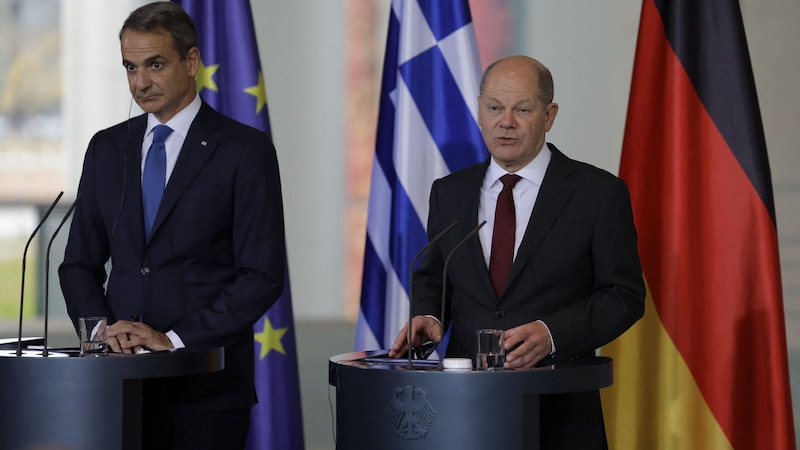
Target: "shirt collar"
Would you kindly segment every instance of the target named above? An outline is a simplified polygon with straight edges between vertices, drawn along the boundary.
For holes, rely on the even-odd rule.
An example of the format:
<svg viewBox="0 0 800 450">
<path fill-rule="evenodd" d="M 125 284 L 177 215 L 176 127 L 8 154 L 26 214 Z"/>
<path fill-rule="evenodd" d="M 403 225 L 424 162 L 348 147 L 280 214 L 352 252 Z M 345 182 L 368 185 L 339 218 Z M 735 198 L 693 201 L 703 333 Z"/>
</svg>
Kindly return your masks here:
<svg viewBox="0 0 800 450">
<path fill-rule="evenodd" d="M 188 135 L 188 131 L 192 123 L 199 112 L 202 104 L 202 100 L 196 92 L 192 102 L 170 119 L 165 125 L 169 126 L 173 131 L 184 137 Z M 148 114 L 147 123 L 146 135 L 149 135 L 156 126 L 161 124 L 153 114 Z"/>
<path fill-rule="evenodd" d="M 552 157 L 552 153 L 547 145 L 544 145 L 542 149 L 536 156 L 536 157 L 523 167 L 514 173 L 538 186 L 542 184 L 547 168 Z M 503 175 L 509 173 L 496 162 L 494 158 L 490 158 L 490 163 L 485 178 L 484 178 L 490 188 L 496 184 Z"/>
</svg>

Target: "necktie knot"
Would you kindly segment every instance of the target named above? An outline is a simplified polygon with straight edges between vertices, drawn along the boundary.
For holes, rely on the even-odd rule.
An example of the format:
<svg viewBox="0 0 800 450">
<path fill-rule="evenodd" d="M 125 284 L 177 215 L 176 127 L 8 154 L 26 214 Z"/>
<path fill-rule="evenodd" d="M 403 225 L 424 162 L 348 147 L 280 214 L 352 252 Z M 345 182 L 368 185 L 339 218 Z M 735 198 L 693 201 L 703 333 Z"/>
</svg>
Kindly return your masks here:
<svg viewBox="0 0 800 450">
<path fill-rule="evenodd" d="M 173 130 L 169 127 L 165 125 L 157 125 L 153 131 L 154 135 L 153 142 L 156 143 L 163 144 L 172 132 Z"/>
<path fill-rule="evenodd" d="M 515 174 L 509 174 L 503 175 L 500 179 L 505 189 L 512 190 L 517 183 L 521 178 L 521 177 Z"/>
</svg>

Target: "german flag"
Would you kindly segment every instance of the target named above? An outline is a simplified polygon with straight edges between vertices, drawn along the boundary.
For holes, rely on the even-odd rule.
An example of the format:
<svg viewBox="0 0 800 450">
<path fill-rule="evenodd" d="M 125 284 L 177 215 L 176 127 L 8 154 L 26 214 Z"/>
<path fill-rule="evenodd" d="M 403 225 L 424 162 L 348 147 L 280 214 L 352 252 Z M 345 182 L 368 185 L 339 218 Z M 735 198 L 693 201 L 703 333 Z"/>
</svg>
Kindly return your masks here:
<svg viewBox="0 0 800 450">
<path fill-rule="evenodd" d="M 602 392 L 610 449 L 795 449 L 775 214 L 767 151 L 740 9 L 737 0 L 643 0 L 620 171 L 630 190 L 647 292 L 646 317 L 601 352 L 614 358 L 614 385 Z"/>
</svg>

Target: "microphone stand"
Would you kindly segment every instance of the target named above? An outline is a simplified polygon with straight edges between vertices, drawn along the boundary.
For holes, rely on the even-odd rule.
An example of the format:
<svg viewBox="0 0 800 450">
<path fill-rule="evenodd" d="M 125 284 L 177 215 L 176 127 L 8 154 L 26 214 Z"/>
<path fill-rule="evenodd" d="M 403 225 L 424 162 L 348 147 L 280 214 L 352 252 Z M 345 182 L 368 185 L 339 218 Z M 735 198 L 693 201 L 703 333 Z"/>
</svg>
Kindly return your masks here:
<svg viewBox="0 0 800 450">
<path fill-rule="evenodd" d="M 442 338 L 440 342 L 438 370 L 443 370 L 443 346 L 445 330 L 444 323 L 445 325 L 445 310 L 446 296 L 447 274 L 447 268 L 450 260 L 457 250 L 459 249 L 472 237 L 486 224 L 486 220 L 484 220 L 458 243 L 450 252 L 447 256 L 443 267 L 442 280 L 441 320 L 440 325 Z"/>
<path fill-rule="evenodd" d="M 408 332 L 408 359 L 407 368 L 413 371 L 412 352 L 412 307 L 411 309 L 413 298 L 412 294 L 413 292 L 413 274 L 414 266 L 418 258 L 435 243 L 459 223 L 457 219 L 436 236 L 426 245 L 421 249 L 417 253 L 412 260 L 409 269 L 409 309 Z"/>
<path fill-rule="evenodd" d="M 23 318 L 24 298 L 26 263 L 27 252 L 29 245 L 43 224 L 49 216 L 65 192 L 61 191 L 44 214 L 30 236 L 25 246 L 22 261 L 22 271 L 20 295 L 20 309 L 18 339 L 16 356 L 20 357 L 22 353 L 22 332 Z"/>
<path fill-rule="evenodd" d="M 48 329 L 49 307 L 49 279 L 50 253 L 52 244 L 56 236 L 75 208 L 80 197 L 80 193 L 78 193 L 75 199 L 62 219 L 60 223 L 52 235 L 49 241 L 46 253 L 45 272 L 45 298 L 44 321 L 44 333 L 43 350 L 42 357 L 48 357 Z"/>
</svg>

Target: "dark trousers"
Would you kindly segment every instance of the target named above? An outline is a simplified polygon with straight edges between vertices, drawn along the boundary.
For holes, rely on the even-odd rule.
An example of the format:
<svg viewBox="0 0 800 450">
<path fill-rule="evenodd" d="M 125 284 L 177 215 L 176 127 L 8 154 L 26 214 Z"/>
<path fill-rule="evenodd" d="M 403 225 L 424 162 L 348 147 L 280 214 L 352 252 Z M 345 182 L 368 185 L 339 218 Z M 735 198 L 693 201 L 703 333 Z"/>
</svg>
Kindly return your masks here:
<svg viewBox="0 0 800 450">
<path fill-rule="evenodd" d="M 541 450 L 604 450 L 608 448 L 603 419 L 599 391 L 582 392 L 541 396 L 540 409 Z"/>
<path fill-rule="evenodd" d="M 170 407 L 163 402 L 146 402 L 143 406 L 142 431 L 142 449 L 152 450 L 243 450 L 250 426 L 250 408 L 244 409 L 217 411 L 196 410 Z"/>
</svg>

